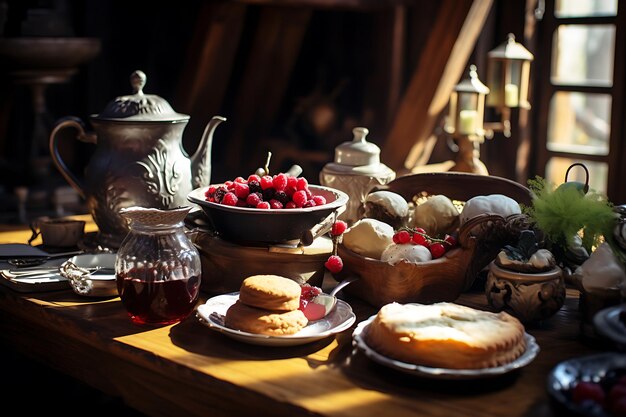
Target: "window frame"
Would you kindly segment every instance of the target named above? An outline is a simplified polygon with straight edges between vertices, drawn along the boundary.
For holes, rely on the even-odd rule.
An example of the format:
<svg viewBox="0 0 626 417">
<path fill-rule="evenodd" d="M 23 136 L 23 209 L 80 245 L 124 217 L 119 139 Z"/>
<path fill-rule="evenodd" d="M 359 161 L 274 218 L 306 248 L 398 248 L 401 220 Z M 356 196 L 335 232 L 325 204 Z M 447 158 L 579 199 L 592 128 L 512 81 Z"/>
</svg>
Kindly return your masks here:
<svg viewBox="0 0 626 417">
<path fill-rule="evenodd" d="M 561 157 L 583 162 L 586 161 L 603 162 L 608 164 L 607 193 L 608 199 L 616 204 L 626 204 L 626 113 L 624 96 L 626 92 L 625 86 L 626 72 L 626 2 L 618 1 L 617 16 L 569 17 L 555 17 L 555 0 L 546 0 L 545 5 L 546 9 L 542 21 L 538 22 L 537 29 L 538 40 L 536 69 L 539 75 L 535 76 L 535 144 L 536 154 L 534 172 L 545 177 L 547 162 L 553 157 Z M 611 87 L 573 84 L 553 84 L 551 78 L 553 40 L 555 32 L 560 25 L 574 25 L 572 24 L 585 25 L 610 24 L 615 25 L 615 43 L 613 77 L 613 83 Z M 609 143 L 609 151 L 607 155 L 582 154 L 548 149 L 548 121 L 551 98 L 559 91 L 606 94 L 612 97 Z"/>
</svg>

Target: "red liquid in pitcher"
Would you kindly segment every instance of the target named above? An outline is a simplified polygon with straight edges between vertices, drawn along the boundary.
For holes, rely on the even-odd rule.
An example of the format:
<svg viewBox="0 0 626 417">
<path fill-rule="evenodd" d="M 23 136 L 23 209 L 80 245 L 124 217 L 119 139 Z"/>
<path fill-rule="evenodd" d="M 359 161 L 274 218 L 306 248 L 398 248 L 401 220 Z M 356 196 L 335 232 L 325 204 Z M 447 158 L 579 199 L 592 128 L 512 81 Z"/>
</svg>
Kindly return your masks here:
<svg viewBox="0 0 626 417">
<path fill-rule="evenodd" d="M 187 317 L 193 310 L 198 299 L 200 276 L 191 276 L 185 279 L 181 279 L 165 281 L 148 281 L 140 279 L 150 275 L 148 270 L 131 270 L 127 274 L 117 274 L 117 286 L 121 299 L 131 318 L 135 323 L 166 324 L 174 323 Z"/>
</svg>

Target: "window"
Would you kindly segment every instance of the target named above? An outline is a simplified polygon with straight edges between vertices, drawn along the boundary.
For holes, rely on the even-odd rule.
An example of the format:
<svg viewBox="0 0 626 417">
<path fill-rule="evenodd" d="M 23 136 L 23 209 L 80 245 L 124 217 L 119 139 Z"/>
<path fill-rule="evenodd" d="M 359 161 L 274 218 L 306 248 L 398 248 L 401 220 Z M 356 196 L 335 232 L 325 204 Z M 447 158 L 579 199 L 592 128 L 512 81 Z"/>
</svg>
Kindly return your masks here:
<svg viewBox="0 0 626 417">
<path fill-rule="evenodd" d="M 544 18 L 539 24 L 539 54 L 543 62 L 541 74 L 535 76 L 537 84 L 537 130 L 538 146 L 536 171 L 543 174 L 548 181 L 558 184 L 564 181 L 567 168 L 574 162 L 583 162 L 590 171 L 590 187 L 609 196 L 610 201 L 621 204 L 626 202 L 626 170 L 620 166 L 626 165 L 626 149 L 624 135 L 624 123 L 626 116 L 624 109 L 624 33 L 626 26 L 624 22 L 625 4 L 616 0 L 547 0 Z M 584 170 L 571 170 L 569 180 L 584 180 Z"/>
</svg>

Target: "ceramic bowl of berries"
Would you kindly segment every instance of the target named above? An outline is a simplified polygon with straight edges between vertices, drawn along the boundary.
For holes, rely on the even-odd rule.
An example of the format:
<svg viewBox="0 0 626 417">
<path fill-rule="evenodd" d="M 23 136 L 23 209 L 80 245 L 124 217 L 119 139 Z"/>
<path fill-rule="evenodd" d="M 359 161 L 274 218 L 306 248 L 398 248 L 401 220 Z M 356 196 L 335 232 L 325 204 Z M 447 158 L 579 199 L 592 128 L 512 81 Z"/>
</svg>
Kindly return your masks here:
<svg viewBox="0 0 626 417">
<path fill-rule="evenodd" d="M 309 184 L 306 178 L 290 176 L 283 173 L 260 176 L 254 174 L 246 178 L 238 177 L 233 180 L 196 189 L 189 194 L 188 200 L 198 205 L 207 216 L 214 231 L 222 238 L 232 242 L 253 245 L 289 243 L 300 243 L 303 237 L 319 224 L 338 214 L 348 202 L 348 195 L 342 191 L 328 187 Z"/>
<path fill-rule="evenodd" d="M 561 362 L 554 367 L 547 378 L 547 390 L 559 415 L 563 414 L 590 417 L 626 416 L 626 354 L 608 352 L 578 357 Z"/>
</svg>

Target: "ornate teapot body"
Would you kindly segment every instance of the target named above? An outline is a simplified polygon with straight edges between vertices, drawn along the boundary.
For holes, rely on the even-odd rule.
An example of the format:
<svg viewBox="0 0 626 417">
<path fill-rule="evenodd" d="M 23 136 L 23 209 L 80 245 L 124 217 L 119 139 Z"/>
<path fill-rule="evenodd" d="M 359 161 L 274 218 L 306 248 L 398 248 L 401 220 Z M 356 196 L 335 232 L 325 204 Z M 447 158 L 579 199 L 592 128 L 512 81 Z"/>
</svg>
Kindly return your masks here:
<svg viewBox="0 0 626 417">
<path fill-rule="evenodd" d="M 90 212 L 99 228 L 98 243 L 116 249 L 129 231 L 127 221 L 120 215 L 120 209 L 133 206 L 162 209 L 174 208 L 189 205 L 187 198 L 189 191 L 210 184 L 212 138 L 215 128 L 226 119 L 219 116 L 213 117 L 206 127 L 203 136 L 195 153 L 190 158 L 182 147 L 182 135 L 190 116 L 174 112 L 168 102 L 157 96 L 144 94 L 142 90 L 146 80 L 145 75 L 139 70 L 130 75 L 135 94 L 115 98 L 101 114 L 89 117 L 96 133 L 86 132 L 80 119 L 70 118 L 62 119 L 51 132 L 50 148 L 53 161 L 66 180 L 86 201 Z M 97 145 L 94 153 L 86 168 L 84 181 L 79 180 L 68 168 L 61 158 L 58 148 L 59 133 L 66 128 L 75 128 L 78 132 L 77 139 Z"/>
</svg>

